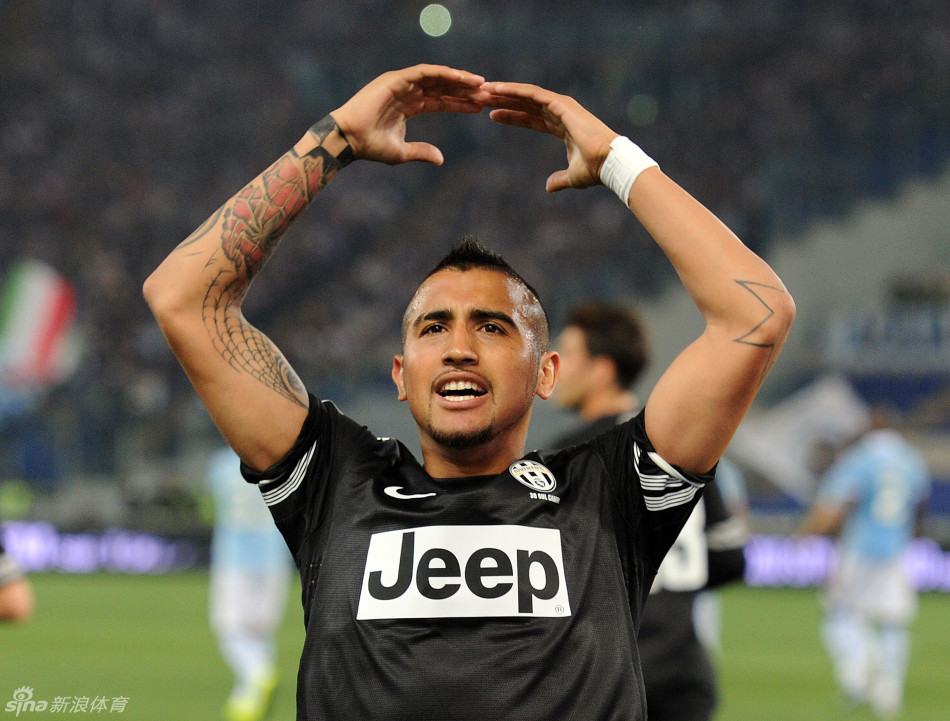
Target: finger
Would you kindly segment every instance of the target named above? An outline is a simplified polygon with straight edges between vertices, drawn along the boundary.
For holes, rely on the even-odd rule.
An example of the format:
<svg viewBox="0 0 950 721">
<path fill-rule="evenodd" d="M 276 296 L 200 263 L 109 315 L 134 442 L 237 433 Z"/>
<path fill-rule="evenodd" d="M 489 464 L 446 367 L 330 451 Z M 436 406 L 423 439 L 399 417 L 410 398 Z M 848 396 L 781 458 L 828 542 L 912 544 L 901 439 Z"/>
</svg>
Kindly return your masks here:
<svg viewBox="0 0 950 721">
<path fill-rule="evenodd" d="M 438 65 L 419 65 L 399 71 L 393 71 L 382 76 L 379 80 L 381 86 L 387 88 L 389 93 L 410 112 L 434 112 L 440 110 L 439 99 L 446 99 L 447 103 L 460 102 L 457 106 L 459 112 L 473 112 L 480 109 L 475 106 L 486 98 L 488 94 L 480 89 L 483 78 L 478 75 Z M 454 98 L 458 101 L 449 100 Z"/>
<path fill-rule="evenodd" d="M 538 114 L 542 111 L 542 106 L 534 101 L 522 98 L 494 94 L 487 91 L 483 90 L 488 96 L 481 101 L 487 106 L 499 109 L 505 109 Z"/>
<path fill-rule="evenodd" d="M 418 65 L 396 73 L 404 84 L 401 92 L 417 93 L 427 97 L 450 96 L 482 100 L 487 94 L 481 88 L 484 78 L 480 75 L 440 65 Z"/>
<path fill-rule="evenodd" d="M 488 81 L 482 84 L 482 88 L 493 95 L 501 97 L 520 98 L 540 103 L 545 102 L 554 96 L 555 94 L 538 86 L 530 84 L 505 82 Z"/>
<path fill-rule="evenodd" d="M 427 162 L 436 165 L 442 165 L 444 161 L 444 157 L 441 152 L 436 146 L 423 142 L 406 142 L 403 147 L 402 162 L 416 162 L 414 161 Z"/>
<path fill-rule="evenodd" d="M 459 97 L 448 95 L 442 95 L 437 97 L 428 97 L 423 99 L 421 105 L 420 112 L 425 113 L 480 113 L 484 108 L 484 104 L 473 97 Z"/>
<path fill-rule="evenodd" d="M 490 96 L 484 101 L 485 105 L 498 109 L 519 111 L 544 118 L 549 129 L 562 124 L 561 118 L 566 108 L 564 101 L 571 101 L 566 96 L 562 96 L 535 85 L 514 83 L 485 82 L 480 88 Z"/>
<path fill-rule="evenodd" d="M 444 83 L 440 83 L 428 85 L 418 85 L 412 86 L 415 91 L 426 97 L 456 97 L 476 100 L 483 103 L 490 95 L 486 91 L 482 90 L 480 86 L 472 86 L 468 84 L 461 84 L 448 82 Z"/>
<path fill-rule="evenodd" d="M 473 79 L 481 78 L 467 73 L 460 82 L 457 75 L 447 78 L 441 76 L 435 77 L 428 77 L 416 83 L 408 83 L 397 95 L 407 116 L 411 116 L 422 113 L 464 113 L 475 114 L 484 110 L 484 102 L 488 97 L 488 93 L 480 89 L 480 85 L 474 83 Z"/>
<path fill-rule="evenodd" d="M 527 113 L 531 115 L 542 115 L 542 109 L 533 103 L 528 103 L 517 98 L 507 98 L 496 95 L 492 95 L 481 102 L 487 107 L 500 111 L 506 110 L 518 113 Z"/>
<path fill-rule="evenodd" d="M 449 86 L 464 86 L 476 88 L 481 86 L 485 81 L 484 77 L 477 74 L 441 65 L 421 64 L 396 72 L 404 81 L 415 84 L 422 88 L 426 88 L 443 83 Z"/>
<path fill-rule="evenodd" d="M 458 82 L 451 80 L 440 79 L 427 82 L 423 81 L 415 85 L 417 92 L 428 98 L 457 98 L 482 103 L 490 97 L 489 93 L 481 88 L 481 84 L 470 84 L 468 76 L 464 81 Z"/>
<path fill-rule="evenodd" d="M 551 132 L 551 129 L 546 121 L 540 116 L 536 114 L 515 110 L 499 109 L 495 109 L 490 112 L 489 117 L 494 121 L 500 124 L 521 127 L 536 130 L 543 132 Z"/>
<path fill-rule="evenodd" d="M 564 169 L 553 173 L 549 176 L 546 182 L 546 192 L 553 193 L 567 188 L 572 187 L 569 181 L 569 177 L 568 170 Z"/>
</svg>

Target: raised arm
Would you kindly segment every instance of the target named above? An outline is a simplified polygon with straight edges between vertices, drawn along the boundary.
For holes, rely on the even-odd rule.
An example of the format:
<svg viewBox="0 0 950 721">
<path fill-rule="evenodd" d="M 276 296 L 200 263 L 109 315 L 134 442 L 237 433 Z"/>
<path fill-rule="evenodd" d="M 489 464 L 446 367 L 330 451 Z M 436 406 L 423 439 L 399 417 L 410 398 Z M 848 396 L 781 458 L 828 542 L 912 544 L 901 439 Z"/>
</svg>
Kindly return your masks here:
<svg viewBox="0 0 950 721">
<path fill-rule="evenodd" d="M 406 121 L 418 114 L 438 112 L 481 112 L 482 77 L 441 66 L 421 65 L 378 76 L 345 104 L 312 127 L 295 146 L 231 198 L 165 259 L 146 281 L 143 293 L 167 340 L 223 436 L 248 465 L 262 470 L 278 460 L 293 445 L 308 410 L 306 389 L 277 347 L 243 317 L 241 306 L 252 280 L 274 251 L 286 231 L 340 169 L 358 157 L 391 164 L 417 160 L 439 164 L 443 161 L 439 149 L 424 142 L 406 142 Z"/>
<path fill-rule="evenodd" d="M 493 95 L 486 103 L 496 108 L 490 115 L 497 122 L 546 132 L 565 141 L 569 167 L 551 174 L 547 182 L 548 192 L 600 184 L 607 156 L 613 152 L 612 163 L 640 170 L 623 200 L 665 253 L 706 321 L 703 334 L 681 352 L 658 381 L 646 404 L 647 431 L 656 449 L 665 459 L 689 471 L 706 472 L 721 457 L 785 341 L 796 312 L 792 298 L 770 267 L 749 249 L 707 209 L 650 162 L 639 149 L 611 150 L 618 135 L 571 98 L 529 85 L 487 82 L 483 87 Z"/>
</svg>

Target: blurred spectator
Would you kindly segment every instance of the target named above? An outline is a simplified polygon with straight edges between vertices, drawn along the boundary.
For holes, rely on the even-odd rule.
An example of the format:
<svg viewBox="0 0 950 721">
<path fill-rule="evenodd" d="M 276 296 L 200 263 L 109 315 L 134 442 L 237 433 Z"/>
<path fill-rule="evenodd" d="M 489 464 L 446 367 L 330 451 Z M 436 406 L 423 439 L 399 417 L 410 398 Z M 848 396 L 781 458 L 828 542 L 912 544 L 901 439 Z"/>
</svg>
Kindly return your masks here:
<svg viewBox="0 0 950 721">
<path fill-rule="evenodd" d="M 211 623 L 224 659 L 232 671 L 234 683 L 224 708 L 225 721 L 258 721 L 265 716 L 278 680 L 275 636 L 284 615 L 293 568 L 285 541 L 276 528 L 258 489 L 245 482 L 240 474 L 238 457 L 228 448 L 213 455 L 208 471 L 208 478 L 214 497 L 214 527 L 212 536 L 209 598 Z"/>
<path fill-rule="evenodd" d="M 892 428 L 885 412 L 873 412 L 870 427 L 853 445 L 845 448 L 826 474 L 814 505 L 801 527 L 800 534 L 840 534 L 837 566 L 824 593 L 825 615 L 821 634 L 834 666 L 836 680 L 849 705 L 868 704 L 880 718 L 891 719 L 900 713 L 910 652 L 909 625 L 916 613 L 916 591 L 904 567 L 904 555 L 918 528 L 931 483 L 922 455 Z"/>
</svg>

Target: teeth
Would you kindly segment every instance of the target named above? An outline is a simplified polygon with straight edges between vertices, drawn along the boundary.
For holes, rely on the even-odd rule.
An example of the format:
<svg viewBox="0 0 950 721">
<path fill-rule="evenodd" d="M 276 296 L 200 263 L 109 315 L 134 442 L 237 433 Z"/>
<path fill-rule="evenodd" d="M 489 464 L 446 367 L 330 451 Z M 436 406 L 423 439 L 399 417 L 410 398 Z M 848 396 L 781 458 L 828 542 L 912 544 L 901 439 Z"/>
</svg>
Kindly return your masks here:
<svg viewBox="0 0 950 721">
<path fill-rule="evenodd" d="M 476 383 L 469 381 L 461 381 L 453 380 L 445 384 L 440 391 L 440 395 L 450 401 L 457 402 L 471 400 L 485 393 Z"/>
<path fill-rule="evenodd" d="M 478 391 L 479 389 L 477 385 L 469 381 L 451 381 L 443 387 L 443 392 L 448 391 L 453 391 L 451 392 L 467 390 Z"/>
</svg>

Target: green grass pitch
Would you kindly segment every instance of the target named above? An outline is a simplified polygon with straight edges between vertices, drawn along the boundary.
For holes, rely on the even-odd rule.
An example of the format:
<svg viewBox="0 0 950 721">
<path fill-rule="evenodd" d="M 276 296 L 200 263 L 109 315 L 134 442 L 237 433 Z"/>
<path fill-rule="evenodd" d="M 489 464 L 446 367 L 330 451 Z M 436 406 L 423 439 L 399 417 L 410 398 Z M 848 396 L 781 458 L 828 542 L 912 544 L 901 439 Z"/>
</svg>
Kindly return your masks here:
<svg viewBox="0 0 950 721">
<path fill-rule="evenodd" d="M 128 698 L 124 711 L 68 713 L 71 718 L 105 717 L 142 721 L 178 719 L 218 719 L 220 707 L 230 687 L 229 672 L 219 656 L 207 619 L 207 575 L 198 572 L 167 576 L 69 575 L 45 574 L 32 576 L 37 596 L 37 614 L 27 626 L 0 628 L 0 721 L 15 715 L 4 710 L 19 687 L 33 688 L 33 699 L 52 702 L 55 697 Z M 732 587 L 723 592 L 723 651 L 717 661 L 723 702 L 716 721 L 870 721 L 873 717 L 865 710 L 848 712 L 839 702 L 831 677 L 831 668 L 818 639 L 820 608 L 815 590 L 781 590 Z M 904 721 L 937 721 L 950 718 L 950 598 L 944 595 L 923 594 L 919 616 L 913 627 L 913 644 Z M 302 619 L 298 591 L 292 591 L 280 637 L 282 679 L 270 719 L 294 719 L 294 681 L 302 640 Z M 21 713 L 19 719 L 42 719 L 61 715 L 49 711 Z"/>
</svg>

